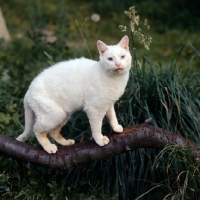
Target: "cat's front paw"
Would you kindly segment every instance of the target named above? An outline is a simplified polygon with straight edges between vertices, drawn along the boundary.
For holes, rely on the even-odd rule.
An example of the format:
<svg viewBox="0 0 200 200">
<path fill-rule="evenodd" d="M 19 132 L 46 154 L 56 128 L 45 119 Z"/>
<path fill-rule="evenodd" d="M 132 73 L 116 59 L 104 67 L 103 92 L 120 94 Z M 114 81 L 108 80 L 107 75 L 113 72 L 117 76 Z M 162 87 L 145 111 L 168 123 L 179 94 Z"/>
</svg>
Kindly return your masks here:
<svg viewBox="0 0 200 200">
<path fill-rule="evenodd" d="M 101 139 L 95 140 L 98 145 L 100 146 L 104 146 L 108 144 L 110 140 L 109 140 L 107 136 L 103 136 Z"/>
<path fill-rule="evenodd" d="M 114 126 L 113 129 L 115 132 L 119 133 L 123 132 L 123 127 L 120 125 L 118 124 Z"/>
<path fill-rule="evenodd" d="M 49 144 L 44 147 L 43 147 L 46 152 L 50 154 L 53 154 L 57 152 L 57 146 L 54 144 L 50 144 L 52 143 Z"/>
</svg>

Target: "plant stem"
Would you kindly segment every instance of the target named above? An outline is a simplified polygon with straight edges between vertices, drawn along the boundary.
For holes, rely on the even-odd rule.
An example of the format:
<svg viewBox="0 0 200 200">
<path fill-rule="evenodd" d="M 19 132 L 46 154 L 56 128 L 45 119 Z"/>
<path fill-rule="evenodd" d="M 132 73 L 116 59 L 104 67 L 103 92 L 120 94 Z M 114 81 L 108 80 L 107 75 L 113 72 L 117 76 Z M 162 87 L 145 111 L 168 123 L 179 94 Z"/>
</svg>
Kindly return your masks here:
<svg viewBox="0 0 200 200">
<path fill-rule="evenodd" d="M 76 19 L 75 22 L 78 28 L 84 43 L 87 49 L 87 51 L 89 55 L 89 56 L 92 60 L 92 55 L 91 54 L 88 46 L 87 41 L 84 36 L 81 28 L 79 25 L 78 21 Z"/>
</svg>

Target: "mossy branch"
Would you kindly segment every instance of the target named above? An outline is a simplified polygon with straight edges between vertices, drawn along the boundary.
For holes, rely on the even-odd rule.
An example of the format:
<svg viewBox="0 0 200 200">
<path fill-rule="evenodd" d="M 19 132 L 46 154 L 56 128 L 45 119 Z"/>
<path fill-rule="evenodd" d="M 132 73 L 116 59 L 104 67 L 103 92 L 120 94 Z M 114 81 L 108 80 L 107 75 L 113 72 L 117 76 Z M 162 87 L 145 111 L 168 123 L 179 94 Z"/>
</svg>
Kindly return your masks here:
<svg viewBox="0 0 200 200">
<path fill-rule="evenodd" d="M 80 143 L 70 146 L 63 146 L 58 148 L 58 152 L 55 154 L 49 154 L 44 151 L 41 147 L 37 147 L 24 143 L 20 142 L 13 138 L 0 134 L 0 152 L 6 155 L 11 157 L 21 159 L 33 163 L 49 166 L 55 168 L 67 168 L 75 166 L 81 164 L 91 162 L 96 160 L 105 159 L 111 156 L 126 152 L 127 151 L 133 151 L 140 148 L 155 148 L 162 149 L 168 144 L 173 144 L 182 149 L 189 149 L 193 158 L 200 158 L 200 148 L 197 144 L 186 139 L 172 132 L 148 125 L 148 120 L 142 124 L 129 127 L 124 129 L 123 133 L 112 133 L 108 136 L 110 140 L 109 144 L 103 147 L 98 146 L 93 140 Z"/>
</svg>

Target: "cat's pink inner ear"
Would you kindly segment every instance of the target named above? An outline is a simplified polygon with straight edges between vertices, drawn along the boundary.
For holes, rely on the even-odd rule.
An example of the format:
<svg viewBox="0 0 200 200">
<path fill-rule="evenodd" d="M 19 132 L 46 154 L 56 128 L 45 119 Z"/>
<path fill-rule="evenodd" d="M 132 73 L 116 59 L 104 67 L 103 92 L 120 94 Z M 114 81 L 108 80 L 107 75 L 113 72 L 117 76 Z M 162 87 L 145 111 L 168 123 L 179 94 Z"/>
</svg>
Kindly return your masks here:
<svg viewBox="0 0 200 200">
<path fill-rule="evenodd" d="M 128 51 L 129 49 L 129 39 L 127 35 L 123 37 L 119 43 L 120 46 Z"/>
<path fill-rule="evenodd" d="M 108 48 L 106 44 L 99 40 L 97 42 L 97 47 L 99 51 L 99 52 L 101 56 L 107 49 L 108 51 Z"/>
</svg>

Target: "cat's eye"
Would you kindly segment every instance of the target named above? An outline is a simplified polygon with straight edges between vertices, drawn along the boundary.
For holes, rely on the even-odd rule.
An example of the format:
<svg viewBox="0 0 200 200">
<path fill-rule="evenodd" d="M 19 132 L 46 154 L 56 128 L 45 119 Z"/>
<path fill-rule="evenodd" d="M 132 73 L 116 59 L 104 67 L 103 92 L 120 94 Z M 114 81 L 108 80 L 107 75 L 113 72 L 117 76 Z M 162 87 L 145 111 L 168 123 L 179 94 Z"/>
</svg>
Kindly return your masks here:
<svg viewBox="0 0 200 200">
<path fill-rule="evenodd" d="M 123 55 L 122 54 L 121 59 L 124 59 L 125 57 L 125 55 Z"/>
<path fill-rule="evenodd" d="M 111 57 L 108 58 L 109 61 L 113 61 L 113 58 Z"/>
</svg>

